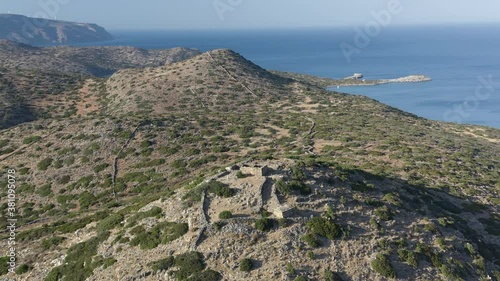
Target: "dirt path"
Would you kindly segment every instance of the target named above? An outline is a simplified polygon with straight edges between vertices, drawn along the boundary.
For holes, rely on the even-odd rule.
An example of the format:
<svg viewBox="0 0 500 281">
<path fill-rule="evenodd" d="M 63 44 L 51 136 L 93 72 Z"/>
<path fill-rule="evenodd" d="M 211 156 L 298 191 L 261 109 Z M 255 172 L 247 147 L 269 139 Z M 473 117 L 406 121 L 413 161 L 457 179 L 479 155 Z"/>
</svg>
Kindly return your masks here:
<svg viewBox="0 0 500 281">
<path fill-rule="evenodd" d="M 309 154 L 315 155 L 314 148 L 315 148 L 314 137 L 314 136 L 316 133 L 314 130 L 316 126 L 316 125 L 315 121 L 311 118 L 309 117 L 305 117 L 311 122 L 311 126 L 307 134 L 309 138 L 311 141 L 311 143 L 306 145 L 307 144 L 304 144 L 304 148 L 306 149 Z"/>
</svg>

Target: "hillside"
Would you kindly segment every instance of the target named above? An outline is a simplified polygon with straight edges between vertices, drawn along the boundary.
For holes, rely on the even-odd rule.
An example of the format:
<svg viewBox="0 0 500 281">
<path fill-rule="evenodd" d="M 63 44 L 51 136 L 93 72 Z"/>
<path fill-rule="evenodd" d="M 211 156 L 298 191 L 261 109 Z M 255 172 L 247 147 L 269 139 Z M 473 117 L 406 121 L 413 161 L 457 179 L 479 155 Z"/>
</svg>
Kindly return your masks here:
<svg viewBox="0 0 500 281">
<path fill-rule="evenodd" d="M 67 47 L 55 47 L 41 48 L 0 39 L 0 128 L 5 128 L 25 122 L 43 118 L 59 116 L 68 116 L 77 112 L 78 102 L 83 98 L 80 89 L 84 86 L 86 78 L 108 76 L 121 69 L 128 68 L 140 68 L 166 65 L 195 56 L 201 52 L 193 49 L 177 48 L 165 50 L 146 50 L 130 47 L 87 47 L 83 48 Z"/>
<path fill-rule="evenodd" d="M 12 69 L 37 70 L 45 72 L 77 73 L 86 75 L 101 76 L 109 76 L 119 69 L 130 68 L 139 68 L 161 66 L 189 58 L 200 53 L 200 52 L 194 49 L 178 48 L 163 50 L 148 50 L 132 47 L 111 47 L 107 46 L 99 47 L 35 47 L 6 40 L 0 40 L 0 65 L 5 68 Z"/>
<path fill-rule="evenodd" d="M 102 27 L 96 24 L 71 22 L 27 17 L 21 15 L 7 14 L 0 14 L 0 39 L 7 39 L 22 43 L 35 45 L 48 44 L 69 44 L 78 43 L 95 42 L 111 40 L 112 36 Z"/>
<path fill-rule="evenodd" d="M 57 94 L 57 107 L 73 109 L 0 130 L 0 160 L 4 171 L 16 169 L 18 215 L 18 274 L 25 280 L 397 280 L 500 280 L 499 193 L 500 131 L 492 128 L 444 123 L 420 118 L 364 97 L 331 92 L 310 84 L 278 76 L 259 67 L 231 50 L 214 50 L 167 65 L 147 65 L 117 70 L 110 78 L 84 74 L 77 84 L 68 83 L 68 90 Z M 42 95 L 38 104 L 52 102 Z M 65 80 L 63 75 L 52 72 L 55 79 Z"/>
</svg>

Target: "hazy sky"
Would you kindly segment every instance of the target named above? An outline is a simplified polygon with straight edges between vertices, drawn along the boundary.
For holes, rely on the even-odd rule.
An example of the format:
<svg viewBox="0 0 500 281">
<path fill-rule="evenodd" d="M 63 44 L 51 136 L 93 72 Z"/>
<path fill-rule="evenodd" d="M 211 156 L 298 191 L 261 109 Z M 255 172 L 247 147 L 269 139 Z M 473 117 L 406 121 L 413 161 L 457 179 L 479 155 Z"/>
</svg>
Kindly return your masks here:
<svg viewBox="0 0 500 281">
<path fill-rule="evenodd" d="M 373 13 L 388 9 L 389 3 L 400 3 L 401 8 L 397 8 L 398 13 L 393 13 L 391 21 L 391 25 L 410 24 L 459 23 L 480 22 L 500 22 L 500 0 L 482 0 L 478 1 L 460 0 L 269 0 L 107 0 L 0 0 L 0 13 L 12 12 L 18 14 L 57 17 L 57 19 L 97 23 L 109 29 L 181 29 L 204 28 L 256 28 L 338 26 L 363 25 L 373 20 Z"/>
</svg>

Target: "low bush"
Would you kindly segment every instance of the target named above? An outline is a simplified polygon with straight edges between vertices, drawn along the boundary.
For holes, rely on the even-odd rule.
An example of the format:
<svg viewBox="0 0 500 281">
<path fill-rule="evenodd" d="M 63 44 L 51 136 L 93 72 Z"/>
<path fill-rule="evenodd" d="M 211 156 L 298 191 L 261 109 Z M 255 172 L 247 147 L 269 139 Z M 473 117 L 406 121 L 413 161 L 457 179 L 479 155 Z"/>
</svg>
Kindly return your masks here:
<svg viewBox="0 0 500 281">
<path fill-rule="evenodd" d="M 100 262 L 96 262 L 92 259 L 97 253 L 98 245 L 110 235 L 106 233 L 75 245 L 69 248 L 65 259 L 63 265 L 53 268 L 46 277 L 45 281 L 71 280 L 78 281 L 83 281 L 92 275 L 94 269 L 102 265 L 102 259 Z"/>
<path fill-rule="evenodd" d="M 321 244 L 319 239 L 316 234 L 312 233 L 309 233 L 305 235 L 300 238 L 305 241 L 309 246 L 315 248 L 320 246 Z"/>
<path fill-rule="evenodd" d="M 204 262 L 204 258 L 202 254 L 198 252 L 188 252 L 175 257 L 174 262 L 175 266 L 179 269 L 175 273 L 176 279 L 181 280 L 186 280 L 194 274 L 201 272 L 205 269 L 206 266 Z"/>
<path fill-rule="evenodd" d="M 99 233 L 100 232 L 105 232 L 110 230 L 114 228 L 120 224 L 123 221 L 124 217 L 122 214 L 111 214 L 111 215 L 104 219 L 98 223 L 97 223 L 96 227 Z"/>
<path fill-rule="evenodd" d="M 295 275 L 296 273 L 294 266 L 290 263 L 287 263 L 286 268 L 285 267 L 286 272 L 290 275 Z"/>
<path fill-rule="evenodd" d="M 263 231 L 267 231 L 271 230 L 273 226 L 273 222 L 271 219 L 267 218 L 263 218 L 259 219 L 255 222 L 255 226 L 258 230 Z"/>
<path fill-rule="evenodd" d="M 93 170 L 96 173 L 98 173 L 102 171 L 108 167 L 109 167 L 109 164 L 105 163 L 101 163 L 103 164 L 100 164 L 94 167 Z"/>
<path fill-rule="evenodd" d="M 79 202 L 80 206 L 80 209 L 85 210 L 89 208 L 91 206 L 97 203 L 97 198 L 92 194 L 87 191 L 85 191 L 80 194 Z"/>
<path fill-rule="evenodd" d="M 329 269 L 325 269 L 324 274 L 324 281 L 343 281 L 343 279 L 335 272 L 334 272 Z"/>
<path fill-rule="evenodd" d="M 236 177 L 239 178 L 239 179 L 248 177 L 249 175 L 242 173 L 244 172 L 239 171 L 236 173 Z"/>
<path fill-rule="evenodd" d="M 38 141 L 42 138 L 39 136 L 29 136 L 31 137 L 27 137 L 23 139 L 23 144 L 27 145 Z"/>
<path fill-rule="evenodd" d="M 382 254 L 378 254 L 371 264 L 373 270 L 385 277 L 390 278 L 396 278 L 396 273 L 386 256 Z"/>
<path fill-rule="evenodd" d="M 45 250 L 49 250 L 55 247 L 61 243 L 67 238 L 63 237 L 60 237 L 57 236 L 49 238 L 42 240 L 41 244 L 43 249 Z"/>
<path fill-rule="evenodd" d="M 358 181 L 360 182 L 355 182 L 351 184 L 351 186 L 352 190 L 362 192 L 367 192 L 375 190 L 375 186 L 373 184 L 369 184 L 364 182 Z"/>
<path fill-rule="evenodd" d="M 307 223 L 307 227 L 311 230 L 312 233 L 325 237 L 331 240 L 338 238 L 342 235 L 342 227 L 339 225 L 328 220 L 324 218 L 318 217 L 314 217 Z"/>
<path fill-rule="evenodd" d="M 179 238 L 188 232 L 189 228 L 187 223 L 162 222 L 158 224 L 149 231 L 145 231 L 141 226 L 135 228 L 130 232 L 136 236 L 130 241 L 131 246 L 135 246 L 139 245 L 141 249 L 152 249 L 156 248 L 159 244 L 166 244 Z"/>
<path fill-rule="evenodd" d="M 144 212 L 139 212 L 132 216 L 127 220 L 128 225 L 131 226 L 135 225 L 137 221 L 139 221 L 145 218 L 151 217 L 155 217 L 159 218 L 160 217 L 162 213 L 162 209 L 156 205 L 149 210 Z"/>
<path fill-rule="evenodd" d="M 407 250 L 403 249 L 399 249 L 398 252 L 397 252 L 400 259 L 402 261 L 406 263 L 414 268 L 417 268 L 418 266 L 418 259 L 415 253 L 412 251 Z"/>
<path fill-rule="evenodd" d="M 393 214 L 391 210 L 386 206 L 379 208 L 376 211 L 375 209 L 375 214 L 380 220 L 384 221 L 388 221 L 393 219 Z"/>
<path fill-rule="evenodd" d="M 21 275 L 28 272 L 34 268 L 31 265 L 27 264 L 23 264 L 19 266 L 18 266 L 15 271 L 15 272 L 17 275 Z"/>
<path fill-rule="evenodd" d="M 37 189 L 37 194 L 43 197 L 46 197 L 52 194 L 52 186 L 50 184 L 46 184 Z"/>
<path fill-rule="evenodd" d="M 286 182 L 280 179 L 276 183 L 276 188 L 279 193 L 283 195 L 290 195 L 294 194 L 307 195 L 311 194 L 312 191 L 310 187 L 301 181 L 294 180 L 289 182 Z"/>
<path fill-rule="evenodd" d="M 222 211 L 219 215 L 219 219 L 229 219 L 233 217 L 232 213 L 229 211 Z"/>
<path fill-rule="evenodd" d="M 44 171 L 48 169 L 48 167 L 52 164 L 53 160 L 53 159 L 49 157 L 42 160 L 37 164 L 37 166 L 39 170 Z"/>
<path fill-rule="evenodd" d="M 148 266 L 150 266 L 152 270 L 157 271 L 164 271 L 170 269 L 174 264 L 175 263 L 174 258 L 173 256 L 169 256 L 169 257 L 152 262 L 148 263 Z"/>
<path fill-rule="evenodd" d="M 213 180 L 206 184 L 206 188 L 209 193 L 212 193 L 220 197 L 229 198 L 227 197 L 232 197 L 234 194 L 234 190 L 222 183 L 214 180 Z"/>
<path fill-rule="evenodd" d="M 241 260 L 239 266 L 239 270 L 243 272 L 249 272 L 253 269 L 253 265 L 251 260 L 247 258 Z"/>
<path fill-rule="evenodd" d="M 4 275 L 8 273 L 9 267 L 8 263 L 10 259 L 10 258 L 6 256 L 4 257 L 0 257 L 0 275 Z"/>
</svg>

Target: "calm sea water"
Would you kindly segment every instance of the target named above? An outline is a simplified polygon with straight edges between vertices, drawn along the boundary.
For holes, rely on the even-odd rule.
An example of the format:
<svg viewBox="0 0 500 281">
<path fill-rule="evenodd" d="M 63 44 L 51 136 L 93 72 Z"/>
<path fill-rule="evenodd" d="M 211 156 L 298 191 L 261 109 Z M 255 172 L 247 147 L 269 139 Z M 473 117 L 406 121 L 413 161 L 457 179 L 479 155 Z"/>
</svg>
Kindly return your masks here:
<svg viewBox="0 0 500 281">
<path fill-rule="evenodd" d="M 350 93 L 365 95 L 401 109 L 430 119 L 482 125 L 500 128 L 500 35 L 500 25 L 477 25 L 475 26 L 455 26 L 401 27 L 384 29 L 378 36 L 371 38 L 370 44 L 351 57 L 351 61 L 347 61 L 339 45 L 343 42 L 354 45 L 355 30 L 350 28 L 282 30 L 208 31 L 110 31 L 117 39 L 99 45 L 125 45 L 151 49 L 157 49 L 181 46 L 199 49 L 203 51 L 218 48 L 231 48 L 264 68 L 304 73 L 326 77 L 337 78 L 345 77 L 357 72 L 363 73 L 366 79 L 395 78 L 415 74 L 424 74 L 433 78 L 433 82 L 410 84 L 396 84 L 362 87 L 346 87 L 334 90 Z"/>
</svg>

